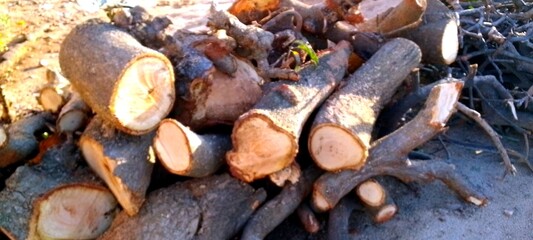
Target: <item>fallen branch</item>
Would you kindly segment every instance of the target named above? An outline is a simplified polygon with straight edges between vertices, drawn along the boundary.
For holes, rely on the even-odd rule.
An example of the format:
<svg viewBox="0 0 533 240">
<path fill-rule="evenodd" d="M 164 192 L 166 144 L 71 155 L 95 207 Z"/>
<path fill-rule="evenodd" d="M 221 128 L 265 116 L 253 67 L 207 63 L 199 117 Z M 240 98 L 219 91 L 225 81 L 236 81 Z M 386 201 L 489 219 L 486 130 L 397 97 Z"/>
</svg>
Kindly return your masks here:
<svg viewBox="0 0 533 240">
<path fill-rule="evenodd" d="M 129 34 L 110 24 L 91 20 L 75 27 L 66 37 L 62 43 L 59 58 L 62 72 L 80 94 L 82 98 L 97 114 L 120 130 L 132 134 L 142 134 L 150 132 L 170 111 L 175 99 L 173 67 L 168 59 L 160 53 L 143 46 Z"/>
<path fill-rule="evenodd" d="M 131 216 L 136 215 L 145 199 L 145 194 L 150 182 L 150 178 L 155 158 L 151 150 L 151 146 L 153 137 L 153 133 L 137 136 L 129 135 L 116 129 L 97 115 L 91 121 L 83 133 L 79 142 L 80 148 L 86 160 L 93 170 L 104 180 L 126 212 Z"/>
<path fill-rule="evenodd" d="M 315 182 L 313 193 L 313 205 L 315 209 L 325 211 L 334 207 L 340 199 L 361 183 L 369 178 L 380 175 L 390 175 L 398 178 L 403 181 L 429 181 L 437 179 L 443 182 L 449 187 L 457 192 L 463 199 L 476 205 L 482 205 L 486 203 L 486 199 L 482 197 L 460 176 L 455 171 L 454 166 L 438 160 L 420 161 L 412 161 L 407 159 L 407 154 L 416 147 L 426 142 L 443 130 L 448 119 L 454 111 L 460 91 L 463 85 L 461 82 L 450 82 L 437 85 L 431 92 L 424 107 L 415 118 L 394 132 L 374 142 L 370 149 L 367 164 L 359 171 L 347 170 L 336 173 L 326 173 Z"/>
<path fill-rule="evenodd" d="M 377 181 L 373 179 L 369 179 L 358 186 L 355 191 L 357 195 L 367 211 L 371 216 L 373 221 L 377 223 L 383 223 L 391 219 L 395 215 L 398 210 L 396 205 L 384 187 Z"/>
<path fill-rule="evenodd" d="M 328 240 L 341 240 L 354 238 L 354 234 L 353 227 L 349 224 L 349 220 L 351 215 L 353 211 L 361 207 L 362 206 L 358 205 L 355 198 L 351 196 L 346 196 L 341 199 L 339 203 L 331 210 L 329 214 L 328 225 Z"/>
<path fill-rule="evenodd" d="M 324 52 L 320 58 L 318 65 L 308 65 L 299 72 L 301 79 L 297 82 L 278 81 L 270 84 L 270 89 L 250 111 L 242 115 L 235 123 L 232 135 L 233 149 L 227 153 L 228 164 L 233 176 L 248 182 L 261 178 L 278 171 L 288 166 L 293 162 L 298 150 L 298 140 L 304 124 L 311 113 L 334 89 L 343 77 L 347 67 L 347 60 L 351 50 L 349 43 L 341 42 L 331 50 Z"/>
<path fill-rule="evenodd" d="M 368 155 L 368 149 L 370 145 L 371 133 L 378 115 L 385 104 L 389 102 L 396 90 L 413 69 L 419 65 L 421 53 L 417 45 L 409 40 L 401 39 L 394 39 L 384 45 L 360 68 L 346 80 L 346 84 L 330 96 L 318 112 L 310 132 L 308 142 L 309 150 L 313 159 L 319 167 L 329 171 L 335 171 L 345 169 L 360 169 L 364 164 Z"/>
</svg>

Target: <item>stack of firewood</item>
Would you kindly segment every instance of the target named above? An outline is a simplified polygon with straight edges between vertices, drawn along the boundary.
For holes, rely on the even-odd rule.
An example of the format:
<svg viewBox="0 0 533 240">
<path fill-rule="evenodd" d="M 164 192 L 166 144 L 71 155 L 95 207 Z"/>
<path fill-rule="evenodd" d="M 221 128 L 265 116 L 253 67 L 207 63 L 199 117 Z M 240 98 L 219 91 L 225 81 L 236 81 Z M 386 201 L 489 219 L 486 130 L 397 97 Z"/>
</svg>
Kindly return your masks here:
<svg viewBox="0 0 533 240">
<path fill-rule="evenodd" d="M 487 200 L 454 171 L 454 166 L 438 160 L 410 160 L 408 154 L 443 130 L 449 118 L 457 110 L 474 111 L 457 102 L 465 81 L 448 77 L 409 92 L 405 85 L 418 87 L 414 77 L 421 64 L 445 66 L 455 62 L 459 47 L 458 23 L 455 12 L 438 0 L 353 1 L 331 0 L 312 6 L 295 0 L 240 0 L 227 11 L 213 5 L 209 17 L 209 33 L 165 32 L 171 21 L 165 17 L 152 17 L 142 8 L 112 8 L 107 10 L 111 21 L 91 20 L 79 25 L 64 39 L 59 56 L 62 74 L 72 85 L 67 95 L 46 94 L 41 101 L 51 112 L 39 113 L 0 129 L 0 167 L 19 166 L 7 181 L 5 189 L 0 193 L 0 230 L 12 239 L 229 239 L 240 233 L 242 239 L 262 239 L 293 212 L 297 212 L 307 232 L 318 232 L 320 225 L 314 214 L 331 210 L 328 231 L 331 239 L 346 238 L 351 201 L 340 200 L 353 190 L 375 222 L 381 223 L 393 217 L 398 209 L 387 191 L 373 176 L 390 175 L 406 182 L 441 180 L 465 200 L 476 205 L 484 205 Z M 418 114 L 406 123 L 393 116 L 386 136 L 378 135 L 376 122 L 383 109 L 393 101 L 396 116 L 403 116 L 407 110 L 401 106 L 403 96 L 411 100 L 410 106 L 425 102 Z M 161 165 L 170 173 L 185 177 L 177 181 L 157 183 L 154 169 Z M 275 196 L 261 188 L 271 184 L 284 188 Z M 51 136 L 40 136 L 54 121 Z M 502 153 L 508 171 L 515 171 L 506 156 Z M 253 186 L 248 183 L 265 178 L 269 179 Z"/>
</svg>

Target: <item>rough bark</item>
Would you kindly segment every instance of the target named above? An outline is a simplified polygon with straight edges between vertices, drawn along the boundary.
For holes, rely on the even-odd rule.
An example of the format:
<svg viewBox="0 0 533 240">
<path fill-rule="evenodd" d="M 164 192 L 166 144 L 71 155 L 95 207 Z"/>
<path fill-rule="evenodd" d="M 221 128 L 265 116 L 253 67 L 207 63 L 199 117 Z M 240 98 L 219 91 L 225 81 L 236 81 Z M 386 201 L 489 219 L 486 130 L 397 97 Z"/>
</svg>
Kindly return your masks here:
<svg viewBox="0 0 533 240">
<path fill-rule="evenodd" d="M 246 240 L 264 239 L 267 235 L 269 233 L 285 219 L 294 212 L 311 191 L 314 180 L 319 177 L 321 171 L 313 166 L 305 170 L 298 182 L 285 185 L 281 193 L 265 204 L 250 218 L 245 227 L 242 234 L 241 239 Z"/>
<path fill-rule="evenodd" d="M 351 239 L 355 237 L 353 232 L 353 226 L 350 226 L 349 220 L 354 210 L 358 210 L 361 206 L 357 204 L 357 202 L 355 198 L 351 196 L 346 196 L 341 199 L 339 203 L 331 210 L 329 214 L 328 225 L 328 240 L 338 240 Z"/>
<path fill-rule="evenodd" d="M 321 176 L 314 184 L 313 197 L 313 205 L 315 209 L 325 211 L 334 207 L 340 199 L 361 183 L 369 178 L 380 175 L 388 175 L 396 177 L 403 181 L 425 181 L 440 180 L 467 201 L 477 205 L 483 205 L 487 200 L 478 193 L 458 174 L 454 170 L 454 166 L 438 160 L 420 161 L 410 161 L 406 155 L 416 147 L 426 142 L 445 128 L 445 123 L 454 111 L 462 85 L 462 82 L 450 82 L 437 85 L 430 94 L 422 111 L 412 120 L 394 132 L 374 142 L 370 150 L 367 164 L 361 169 L 357 171 L 351 170 L 345 170 L 335 173 L 327 173 Z"/>
<path fill-rule="evenodd" d="M 176 82 L 177 89 L 186 89 L 187 93 L 179 99 L 175 105 L 171 116 L 195 130 L 200 129 L 218 124 L 232 125 L 238 117 L 247 111 L 261 98 L 262 92 L 260 85 L 262 84 L 263 80 L 256 72 L 254 68 L 249 62 L 235 58 L 236 70 L 231 76 L 221 71 L 217 68 L 207 72 L 189 82 L 180 80 Z M 183 69 L 183 71 L 192 71 L 192 69 Z"/>
<path fill-rule="evenodd" d="M 76 91 L 72 91 L 69 99 L 67 103 L 62 107 L 57 119 L 56 124 L 56 130 L 61 133 L 72 133 L 81 129 L 86 125 L 89 120 L 89 115 L 91 114 L 91 110 L 89 106 L 84 102 L 80 95 Z"/>
<path fill-rule="evenodd" d="M 0 168 L 2 168 L 12 164 L 16 164 L 29 159 L 37 154 L 39 147 L 39 142 L 35 135 L 40 131 L 46 129 L 46 124 L 52 121 L 53 117 L 48 113 L 40 113 L 25 118 L 15 122 L 8 126 L 5 130 L 5 139 L 0 142 Z"/>
<path fill-rule="evenodd" d="M 383 107 L 391 98 L 397 89 L 408 75 L 420 62 L 421 54 L 417 45 L 409 40 L 401 39 L 394 39 L 387 43 L 377 52 L 360 68 L 346 80 L 346 84 L 329 97 L 321 107 L 313 123 L 308 142 L 309 149 L 312 157 L 319 167 L 329 171 L 335 171 L 345 169 L 360 169 L 365 163 L 368 153 L 373 127 L 378 115 Z"/>
<path fill-rule="evenodd" d="M 454 12 L 446 7 L 440 0 L 428 0 L 428 6 L 424 14 L 422 23 L 417 27 L 411 28 L 407 28 L 403 30 L 385 35 L 388 37 L 402 37 L 413 41 L 418 44 L 422 51 L 422 62 L 432 64 L 436 64 L 449 65 L 455 61 L 459 47 L 459 41 L 457 20 Z"/>
<path fill-rule="evenodd" d="M 252 213 L 266 198 L 266 193 L 261 189 L 256 191 L 252 187 L 240 182 L 226 174 L 176 183 L 169 187 L 151 192 L 138 215 L 130 218 L 124 213 L 119 214 L 109 230 L 99 239 L 220 239 L 229 239 L 237 233 Z"/>
<path fill-rule="evenodd" d="M 142 134 L 150 132 L 170 111 L 175 100 L 174 77 L 171 63 L 164 55 L 143 46 L 128 33 L 110 24 L 94 20 L 90 20 L 74 28 L 66 37 L 62 43 L 59 58 L 62 71 L 82 97 L 85 102 L 97 113 L 117 128 L 130 134 Z"/>
<path fill-rule="evenodd" d="M 238 178 L 248 182 L 261 178 L 287 167 L 293 162 L 298 150 L 298 140 L 304 124 L 311 113 L 334 89 L 343 77 L 347 67 L 347 60 L 351 50 L 349 43 L 341 41 L 335 48 L 326 52 L 320 57 L 318 65 L 308 65 L 299 72 L 300 80 L 296 82 L 279 81 L 271 84 L 269 90 L 254 107 L 254 108 L 240 117 L 235 124 L 232 135 L 233 149 L 227 154 L 227 158 L 231 173 Z"/>
<path fill-rule="evenodd" d="M 83 162 L 81 155 L 74 144 L 68 143 L 53 148 L 44 155 L 43 160 L 39 165 L 19 167 L 16 171 L 6 182 L 6 187 L 0 194 L 0 230 L 11 239 L 88 239 L 95 238 L 109 227 L 114 216 L 117 203 L 112 194 Z"/>
<path fill-rule="evenodd" d="M 204 177 L 214 173 L 225 163 L 225 154 L 231 147 L 231 140 L 229 135 L 217 134 L 209 134 L 199 135 L 177 121 L 173 119 L 164 119 L 159 126 L 153 142 L 153 146 L 158 158 L 166 169 L 172 173 L 184 176 L 195 177 Z"/>
<path fill-rule="evenodd" d="M 371 215 L 373 221 L 377 223 L 381 223 L 385 222 L 389 220 L 395 215 L 397 211 L 397 207 L 392 199 L 383 186 L 377 181 L 373 179 L 370 179 L 358 185 L 355 192 L 365 207 L 366 211 Z"/>
<path fill-rule="evenodd" d="M 149 185 L 155 157 L 151 147 L 154 134 L 153 133 L 137 136 L 131 135 L 121 132 L 106 122 L 97 115 L 91 121 L 81 136 L 79 143 L 81 149 L 84 157 L 93 170 L 104 180 L 115 196 L 120 204 L 130 216 L 136 215 L 145 199 L 146 191 Z"/>
</svg>

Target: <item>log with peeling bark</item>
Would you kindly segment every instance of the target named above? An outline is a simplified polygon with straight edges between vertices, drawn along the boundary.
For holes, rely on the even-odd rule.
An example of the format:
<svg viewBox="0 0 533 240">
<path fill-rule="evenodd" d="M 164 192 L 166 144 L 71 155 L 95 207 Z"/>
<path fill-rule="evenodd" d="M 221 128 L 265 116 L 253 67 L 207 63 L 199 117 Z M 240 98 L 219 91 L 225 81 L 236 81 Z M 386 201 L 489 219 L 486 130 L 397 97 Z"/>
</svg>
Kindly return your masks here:
<svg viewBox="0 0 533 240">
<path fill-rule="evenodd" d="M 158 123 L 170 112 L 175 99 L 173 67 L 168 59 L 162 54 L 143 46 L 128 33 L 108 23 L 104 23 L 96 20 L 90 20 L 75 27 L 66 37 L 62 43 L 59 58 L 61 69 L 65 76 L 80 94 L 82 98 L 96 113 L 122 131 L 132 134 L 146 134 L 156 128 Z"/>
<path fill-rule="evenodd" d="M 43 156 L 43 160 L 39 165 L 19 167 L 16 171 L 6 182 L 6 187 L 0 194 L 0 231 L 11 239 L 94 239 L 104 232 L 111 224 L 118 206 L 114 196 L 84 163 L 80 153 L 76 145 L 72 143 L 66 143 L 52 148 Z"/>
<path fill-rule="evenodd" d="M 422 51 L 423 55 L 422 59 L 423 63 L 449 65 L 455 61 L 459 48 L 459 38 L 458 21 L 454 12 L 446 7 L 440 0 L 428 0 L 428 6 L 424 14 L 422 23 L 418 27 L 406 29 L 385 35 L 388 37 L 402 37 L 413 41 L 418 44 Z"/>
<path fill-rule="evenodd" d="M 254 211 L 266 199 L 266 192 L 261 189 L 257 190 L 231 177 L 227 174 L 223 174 L 177 183 L 169 187 L 157 190 L 150 193 L 139 214 L 133 217 L 129 217 L 124 213 L 119 214 L 108 231 L 99 239 L 103 240 L 110 239 L 177 239 L 185 240 L 190 239 L 231 239 L 242 227 Z"/>
<path fill-rule="evenodd" d="M 227 155 L 228 165 L 233 176 L 248 182 L 267 176 L 288 166 L 293 162 L 298 151 L 298 140 L 304 124 L 311 113 L 335 88 L 344 76 L 347 66 L 347 60 L 351 50 L 350 43 L 343 41 L 334 48 L 322 53 L 318 65 L 307 64 L 299 73 L 301 79 L 296 82 L 282 81 L 274 82 L 269 85 L 270 89 L 250 111 L 244 114 L 236 121 L 232 134 L 233 149 Z"/>
<path fill-rule="evenodd" d="M 39 148 L 39 142 L 36 135 L 41 131 L 47 129 L 47 123 L 52 122 L 54 118 L 48 113 L 39 113 L 14 122 L 10 125 L 0 133 L 0 168 L 1 168 L 27 160 L 36 155 Z"/>
<path fill-rule="evenodd" d="M 64 102 L 63 96 L 56 91 L 54 87 L 47 86 L 40 90 L 38 98 L 38 102 L 40 103 L 43 108 L 43 110 L 53 112 L 51 113 L 56 113 L 63 106 Z"/>
<path fill-rule="evenodd" d="M 151 147 L 154 134 L 152 133 L 137 136 L 124 133 L 120 131 L 97 115 L 91 121 L 81 136 L 79 143 L 81 149 L 84 157 L 93 170 L 102 178 L 113 193 L 124 210 L 131 216 L 135 215 L 139 210 L 145 199 L 146 191 L 149 185 L 155 157 Z"/>
<path fill-rule="evenodd" d="M 183 176 L 196 177 L 204 177 L 215 173 L 225 162 L 225 153 L 231 149 L 231 140 L 229 135 L 219 134 L 207 134 L 201 135 L 197 134 L 179 122 L 173 119 L 164 119 L 159 126 L 153 141 L 153 145 L 155 152 L 162 164 L 169 172 Z"/>
<path fill-rule="evenodd" d="M 196 78 L 186 81 L 181 79 L 176 82 L 176 89 L 185 89 L 186 93 L 177 100 L 171 115 L 174 118 L 195 130 L 200 129 L 219 124 L 224 124 L 229 125 L 233 124 L 238 117 L 250 109 L 262 96 L 261 84 L 263 83 L 263 79 L 259 76 L 252 65 L 247 61 L 241 59 L 235 58 L 236 69 L 233 75 L 229 75 L 215 68 Z M 181 71 L 194 71 L 195 68 L 186 68 Z M 189 60 L 185 59 L 182 61 L 193 61 L 193 59 Z"/>
<path fill-rule="evenodd" d="M 391 197 L 383 186 L 379 182 L 374 179 L 370 179 L 358 185 L 355 192 L 371 216 L 374 222 L 378 223 L 382 223 L 387 221 L 391 219 L 397 212 L 397 207 Z"/>
<path fill-rule="evenodd" d="M 302 174 L 298 182 L 285 185 L 281 193 L 276 196 L 271 200 L 264 204 L 249 220 L 244 228 L 241 239 L 246 240 L 264 239 L 273 229 L 284 221 L 288 216 L 294 212 L 311 191 L 314 180 L 318 178 L 322 172 L 322 171 L 314 167 L 309 167 Z"/>
<path fill-rule="evenodd" d="M 372 177 L 380 175 L 391 175 L 405 182 L 414 181 L 425 181 L 440 180 L 453 190 L 465 200 L 476 205 L 484 205 L 487 200 L 483 197 L 455 171 L 455 167 L 440 160 L 407 160 L 407 154 L 418 146 L 428 141 L 438 133 L 444 130 L 447 121 L 454 111 L 463 83 L 456 81 L 435 85 L 428 98 L 424 107 L 414 119 L 392 133 L 374 142 L 370 149 L 367 164 L 361 169 L 357 171 L 351 170 L 345 170 L 335 173 L 327 173 L 323 175 L 315 182 L 313 192 L 313 207 L 317 210 L 325 211 L 334 207 L 339 201 L 344 196 L 359 184 Z"/>
<path fill-rule="evenodd" d="M 390 41 L 378 50 L 368 61 L 346 80 L 346 84 L 330 96 L 320 108 L 312 126 L 308 141 L 309 150 L 313 159 L 319 167 L 329 171 L 335 171 L 345 169 L 360 169 L 365 163 L 368 153 L 373 127 L 378 115 L 383 107 L 391 98 L 397 89 L 413 69 L 418 66 L 421 56 L 420 50 L 416 44 L 408 40 L 399 38 Z"/>
<path fill-rule="evenodd" d="M 427 0 L 386 0 L 364 1 L 336 0 L 328 0 L 327 3 L 330 8 L 335 10 L 341 15 L 343 19 L 354 25 L 359 31 L 366 32 L 377 32 L 383 34 L 394 32 L 406 28 L 417 26 L 421 21 L 422 16 L 426 10 L 427 4 Z"/>
<path fill-rule="evenodd" d="M 57 119 L 56 124 L 56 130 L 61 133 L 72 133 L 79 130 L 83 128 L 89 120 L 89 115 L 91 114 L 91 110 L 89 106 L 84 102 L 80 95 L 76 91 L 72 91 L 69 99 L 66 104 L 62 107 Z"/>
</svg>

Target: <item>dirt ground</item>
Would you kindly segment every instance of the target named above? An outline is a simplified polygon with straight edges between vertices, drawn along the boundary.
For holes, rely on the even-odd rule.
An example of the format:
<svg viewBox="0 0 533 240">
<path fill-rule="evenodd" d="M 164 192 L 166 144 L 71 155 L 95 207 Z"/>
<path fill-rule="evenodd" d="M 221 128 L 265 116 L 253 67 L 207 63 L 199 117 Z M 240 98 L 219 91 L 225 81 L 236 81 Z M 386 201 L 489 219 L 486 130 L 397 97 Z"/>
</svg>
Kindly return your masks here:
<svg viewBox="0 0 533 240">
<path fill-rule="evenodd" d="M 436 139 L 426 144 L 421 151 L 455 164 L 457 170 L 467 178 L 479 192 L 483 193 L 490 201 L 486 207 L 478 207 L 465 203 L 441 183 L 419 184 L 402 184 L 392 178 L 383 178 L 399 209 L 398 214 L 389 222 L 378 225 L 373 224 L 364 212 L 354 212 L 353 217 L 354 239 L 513 239 L 533 239 L 533 174 L 523 163 L 514 163 L 518 171 L 517 175 L 503 178 L 504 168 L 498 155 L 483 132 L 472 124 L 456 117 L 449 123 L 450 128 L 442 142 Z M 58 0 L 3 0 L 0 4 L 0 17 L 11 22 L 9 31 L 2 31 L 2 35 L 34 34 L 32 44 L 28 45 L 30 53 L 17 64 L 9 75 L 0 77 L 1 89 L 13 119 L 32 111 L 41 111 L 40 106 L 35 99 L 36 92 L 47 84 L 46 68 L 58 70 L 57 57 L 60 43 L 65 34 L 76 24 L 92 17 L 104 17 L 101 12 L 90 13 L 81 10 L 76 1 Z M 206 0 L 191 1 L 176 1 L 142 2 L 154 7 L 152 11 L 155 15 L 164 14 L 170 16 L 174 23 L 175 28 L 199 29 L 203 26 L 210 1 Z M 315 235 L 306 234 L 295 222 L 292 217 L 270 234 L 269 239 L 326 239 L 326 235 L 323 231 Z M 521 137 L 502 129 L 501 132 L 505 146 L 521 151 Z M 219 1 L 222 6 L 229 6 L 230 0 Z M 451 142 L 445 139 L 461 140 Z"/>
</svg>

